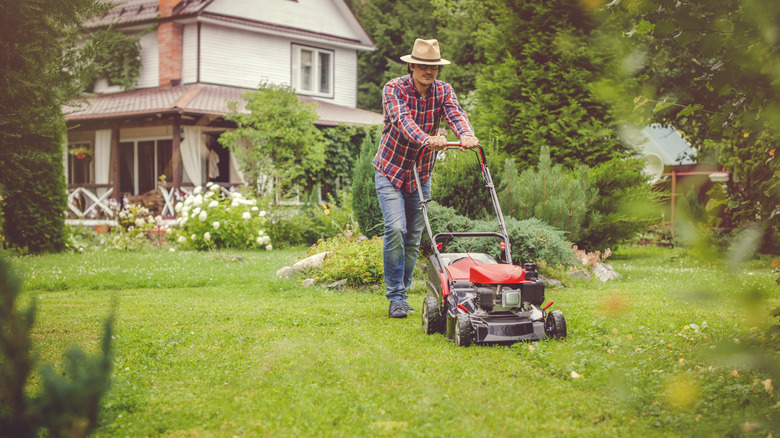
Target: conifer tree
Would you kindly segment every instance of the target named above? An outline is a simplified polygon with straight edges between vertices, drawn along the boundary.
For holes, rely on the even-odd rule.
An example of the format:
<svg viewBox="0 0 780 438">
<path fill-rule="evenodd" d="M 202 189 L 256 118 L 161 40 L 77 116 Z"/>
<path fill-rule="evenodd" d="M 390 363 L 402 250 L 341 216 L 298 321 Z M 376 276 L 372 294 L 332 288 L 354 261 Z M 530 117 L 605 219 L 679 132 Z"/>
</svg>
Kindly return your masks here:
<svg viewBox="0 0 780 438">
<path fill-rule="evenodd" d="M 374 180 L 375 170 L 372 162 L 378 148 L 378 139 L 381 132 L 377 129 L 373 134 L 368 133 L 365 137 L 361 146 L 361 152 L 354 169 L 352 184 L 352 209 L 362 233 L 368 237 L 381 236 L 383 232 L 383 218 Z"/>
</svg>

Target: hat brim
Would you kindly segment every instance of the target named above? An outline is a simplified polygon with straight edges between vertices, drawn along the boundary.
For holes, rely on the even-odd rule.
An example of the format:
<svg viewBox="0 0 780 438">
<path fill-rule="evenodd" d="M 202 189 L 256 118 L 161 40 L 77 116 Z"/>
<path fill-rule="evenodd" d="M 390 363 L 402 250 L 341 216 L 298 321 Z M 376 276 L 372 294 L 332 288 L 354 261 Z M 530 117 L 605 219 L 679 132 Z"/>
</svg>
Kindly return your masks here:
<svg viewBox="0 0 780 438">
<path fill-rule="evenodd" d="M 401 60 L 408 63 L 428 65 L 447 65 L 452 63 L 446 59 L 432 60 L 425 60 L 418 58 L 416 58 L 411 55 L 407 55 L 400 57 Z"/>
</svg>

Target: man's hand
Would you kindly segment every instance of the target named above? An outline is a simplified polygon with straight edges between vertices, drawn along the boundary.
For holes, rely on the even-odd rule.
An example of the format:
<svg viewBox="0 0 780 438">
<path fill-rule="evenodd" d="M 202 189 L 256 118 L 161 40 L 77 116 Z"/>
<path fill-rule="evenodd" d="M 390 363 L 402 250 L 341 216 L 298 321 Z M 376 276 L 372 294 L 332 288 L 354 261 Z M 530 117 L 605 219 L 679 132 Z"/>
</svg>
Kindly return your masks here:
<svg viewBox="0 0 780 438">
<path fill-rule="evenodd" d="M 447 140 L 445 136 L 430 136 L 427 141 L 428 143 L 428 147 L 433 150 L 443 150 L 447 148 Z"/>
<path fill-rule="evenodd" d="M 463 151 L 477 147 L 479 145 L 479 141 L 476 137 L 470 136 L 464 136 L 460 138 L 461 146 L 458 148 L 462 151 Z"/>
</svg>

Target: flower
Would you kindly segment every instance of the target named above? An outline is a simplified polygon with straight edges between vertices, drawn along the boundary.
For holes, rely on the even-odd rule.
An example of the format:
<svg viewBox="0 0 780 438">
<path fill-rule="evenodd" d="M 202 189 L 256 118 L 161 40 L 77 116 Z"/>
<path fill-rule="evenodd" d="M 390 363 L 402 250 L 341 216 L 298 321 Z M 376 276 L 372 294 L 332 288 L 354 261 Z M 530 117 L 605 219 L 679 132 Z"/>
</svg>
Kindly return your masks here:
<svg viewBox="0 0 780 438">
<path fill-rule="evenodd" d="M 184 206 L 184 203 L 180 202 L 178 202 L 177 204 L 176 202 L 175 209 L 176 213 L 180 213 L 182 210 Z"/>
<path fill-rule="evenodd" d="M 211 236 L 209 232 L 205 232 L 203 236 L 204 240 L 207 242 L 209 242 L 211 238 Z"/>
<path fill-rule="evenodd" d="M 145 224 L 145 222 L 143 218 L 137 218 L 135 221 L 136 228 L 137 227 L 143 227 Z"/>
<path fill-rule="evenodd" d="M 254 206 L 251 208 L 251 211 L 257 211 L 259 210 L 258 207 Z"/>
<path fill-rule="evenodd" d="M 266 245 L 265 250 L 267 251 L 271 251 L 273 248 L 271 244 L 267 244 L 269 245 Z"/>
<path fill-rule="evenodd" d="M 203 202 L 203 196 L 199 194 L 193 199 L 193 204 L 196 206 L 200 206 Z"/>
<path fill-rule="evenodd" d="M 217 200 L 213 200 L 208 204 L 208 208 L 212 208 L 218 206 L 219 204 Z"/>
<path fill-rule="evenodd" d="M 183 244 L 185 241 L 186 243 L 186 238 L 184 236 L 180 236 L 177 240 L 178 243 Z"/>
<path fill-rule="evenodd" d="M 239 202 L 237 200 L 233 200 L 230 205 L 232 206 L 230 207 L 237 207 L 239 206 Z"/>
<path fill-rule="evenodd" d="M 230 197 L 234 199 L 243 197 L 241 196 L 243 195 L 239 192 L 232 192 L 230 195 Z"/>
<path fill-rule="evenodd" d="M 263 243 L 263 239 L 262 237 L 258 237 L 256 240 L 256 241 L 258 245 L 262 245 Z"/>
<path fill-rule="evenodd" d="M 194 241 L 194 239 L 195 241 L 197 237 L 196 234 L 193 233 L 190 238 L 190 239 Z"/>
<path fill-rule="evenodd" d="M 202 193 L 202 187 L 198 186 L 199 187 L 195 187 L 193 191 L 193 194 L 198 195 Z"/>
<path fill-rule="evenodd" d="M 249 220 L 251 218 L 251 214 L 249 212 L 245 212 L 242 214 L 242 218 L 246 220 Z"/>
<path fill-rule="evenodd" d="M 207 218 L 207 214 L 205 210 L 203 211 L 201 211 L 198 217 L 199 217 L 200 221 L 204 222 Z"/>
<path fill-rule="evenodd" d="M 220 225 L 221 224 L 217 221 L 214 221 L 212 225 L 215 230 L 218 230 Z"/>
<path fill-rule="evenodd" d="M 267 212 L 265 210 L 261 210 L 259 214 L 260 217 L 262 217 L 266 216 Z"/>
</svg>

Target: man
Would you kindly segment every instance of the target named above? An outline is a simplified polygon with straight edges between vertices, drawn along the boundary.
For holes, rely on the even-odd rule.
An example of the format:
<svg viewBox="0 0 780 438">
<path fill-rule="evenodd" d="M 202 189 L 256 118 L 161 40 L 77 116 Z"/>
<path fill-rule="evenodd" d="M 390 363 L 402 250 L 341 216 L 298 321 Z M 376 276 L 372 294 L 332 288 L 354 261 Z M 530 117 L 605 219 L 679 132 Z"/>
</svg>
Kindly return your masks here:
<svg viewBox="0 0 780 438">
<path fill-rule="evenodd" d="M 475 147 L 479 144 L 467 117 L 457 100 L 451 85 L 435 79 L 441 66 L 451 62 L 441 58 L 438 41 L 417 39 L 411 54 L 399 58 L 408 64 L 409 75 L 391 80 L 383 87 L 384 127 L 378 151 L 374 159 L 376 188 L 385 223 L 383 254 L 385 294 L 389 302 L 389 318 L 405 318 L 409 312 L 414 311 L 408 303 L 407 292 L 411 285 L 424 223 L 412 166 L 417 165 L 423 192 L 425 199 L 430 199 L 430 178 L 436 151 L 445 149 L 447 141 L 443 135 L 439 135 L 439 122 L 443 116 L 461 141 L 461 150 Z M 418 164 L 413 162 L 417 152 L 425 144 L 429 145 Z"/>
</svg>

